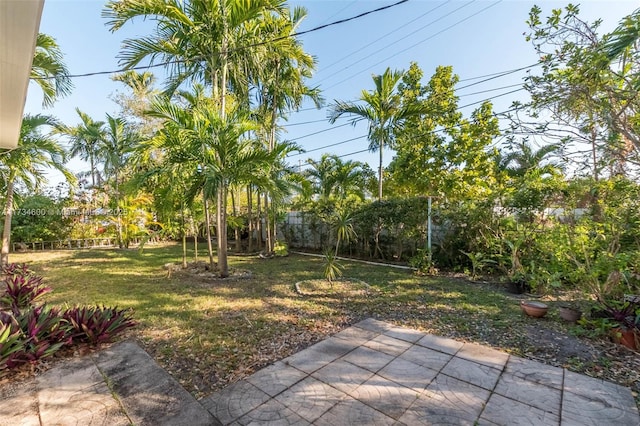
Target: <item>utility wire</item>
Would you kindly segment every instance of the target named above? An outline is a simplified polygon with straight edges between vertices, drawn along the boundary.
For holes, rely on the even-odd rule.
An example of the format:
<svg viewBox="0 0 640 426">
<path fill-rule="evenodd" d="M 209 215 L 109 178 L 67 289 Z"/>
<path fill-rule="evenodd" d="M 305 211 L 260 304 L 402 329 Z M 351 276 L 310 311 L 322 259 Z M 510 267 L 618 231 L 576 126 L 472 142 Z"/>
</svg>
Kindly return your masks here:
<svg viewBox="0 0 640 426">
<path fill-rule="evenodd" d="M 472 0 L 468 2 L 444 15 L 432 21 L 431 21 L 401 38 L 394 41 L 377 50 L 377 51 L 368 55 L 345 67 L 333 73 L 332 77 L 345 71 L 388 48 L 395 45 L 401 41 L 430 26 L 434 24 L 439 22 L 450 15 L 472 4 L 476 0 Z M 359 74 L 358 72 L 350 77 L 337 83 L 337 85 Z M 331 77 L 325 77 L 317 82 L 318 84 L 323 81 L 324 81 Z"/>
<path fill-rule="evenodd" d="M 354 16 L 318 26 L 307 30 L 293 33 L 283 36 L 261 42 L 244 46 L 229 50 L 227 53 L 264 45 L 318 31 L 326 28 L 359 19 L 368 15 L 389 9 L 400 5 L 410 0 L 400 0 L 398 2 L 371 10 L 359 14 Z M 71 74 L 66 77 L 70 78 L 77 78 L 101 75 L 105 75 L 124 72 L 131 70 L 143 70 L 175 64 L 187 62 L 187 60 L 175 60 L 173 61 L 166 61 L 161 63 L 138 66 L 127 68 L 122 68 L 114 70 L 91 72 L 79 74 Z M 49 80 L 57 77 L 33 77 L 32 80 Z"/>
<path fill-rule="evenodd" d="M 460 20 L 438 32 L 402 50 L 398 51 L 392 55 L 383 59 L 368 67 L 371 68 L 381 64 L 396 56 L 409 50 L 439 35 L 464 22 L 495 6 L 504 0 L 499 0 L 465 18 Z M 324 89 L 326 90 L 335 87 L 353 78 L 365 70 L 363 70 Z"/>
<path fill-rule="evenodd" d="M 353 57 L 353 55 L 361 52 L 372 45 L 394 33 L 406 27 L 416 21 L 421 19 L 425 16 L 434 11 L 448 4 L 452 0 L 448 0 L 422 14 L 410 21 L 402 24 L 395 29 L 374 40 L 352 52 L 335 61 L 318 71 L 318 73 L 323 72 L 344 61 L 345 60 Z M 427 24 L 419 29 L 420 30 L 426 27 L 431 24 Z M 386 49 L 390 45 L 388 45 L 377 51 Z M 339 73 L 348 68 L 344 68 L 336 73 Z M 360 61 L 359 61 L 349 66 L 352 66 L 361 61 Z M 363 60 L 369 57 L 370 55 L 362 59 Z M 393 43 L 395 43 L 403 39 L 400 39 Z M 414 33 L 414 32 L 405 37 L 405 38 Z"/>
<path fill-rule="evenodd" d="M 302 152 L 300 152 L 288 155 L 287 158 L 307 154 L 307 153 L 317 151 L 347 143 L 359 139 L 365 138 L 369 135 L 362 135 L 357 137 L 341 141 Z M 497 95 L 483 100 L 458 107 L 460 109 L 473 105 L 484 102 L 525 89 L 523 88 Z M 459 124 L 451 127 L 438 129 L 429 131 L 415 136 L 419 137 L 437 133 L 452 129 L 460 126 Z M 496 119 L 505 114 L 519 110 L 522 107 L 515 107 L 510 109 L 492 114 Z M 368 149 L 356 152 L 344 155 L 351 155 L 367 151 Z"/>
</svg>

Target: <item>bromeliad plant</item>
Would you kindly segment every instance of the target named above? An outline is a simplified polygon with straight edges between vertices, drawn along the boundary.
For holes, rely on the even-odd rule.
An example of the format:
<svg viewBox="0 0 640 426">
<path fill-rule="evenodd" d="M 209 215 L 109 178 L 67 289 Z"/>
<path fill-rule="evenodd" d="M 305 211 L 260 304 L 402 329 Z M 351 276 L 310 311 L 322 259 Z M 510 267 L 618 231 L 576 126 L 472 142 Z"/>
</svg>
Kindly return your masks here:
<svg viewBox="0 0 640 426">
<path fill-rule="evenodd" d="M 8 277 L 5 281 L 6 287 L 5 293 L 0 296 L 0 302 L 8 306 L 15 315 L 19 315 L 20 311 L 34 306 L 36 299 L 53 290 L 42 283 L 42 277 L 31 275 L 16 274 Z"/>
<path fill-rule="evenodd" d="M 49 307 L 44 304 L 37 306 L 36 301 L 53 289 L 44 285 L 41 277 L 37 276 L 24 264 L 14 264 L 4 267 L 6 289 L 0 296 L 0 377 L 6 374 L 7 370 L 38 361 L 53 355 L 64 346 L 76 343 L 87 343 L 94 346 L 112 340 L 115 335 L 136 325 L 129 310 L 122 310 L 102 306 L 76 307 L 63 311 L 54 307 Z"/>
<path fill-rule="evenodd" d="M 133 320 L 130 310 L 120 310 L 116 308 L 112 308 L 96 306 L 80 307 L 76 306 L 67 310 L 63 313 L 64 320 L 68 323 L 69 329 L 68 333 L 71 340 L 77 342 L 86 342 L 92 345 L 97 345 L 111 340 L 116 334 L 120 333 L 129 328 L 133 327 L 138 324 Z"/>
</svg>

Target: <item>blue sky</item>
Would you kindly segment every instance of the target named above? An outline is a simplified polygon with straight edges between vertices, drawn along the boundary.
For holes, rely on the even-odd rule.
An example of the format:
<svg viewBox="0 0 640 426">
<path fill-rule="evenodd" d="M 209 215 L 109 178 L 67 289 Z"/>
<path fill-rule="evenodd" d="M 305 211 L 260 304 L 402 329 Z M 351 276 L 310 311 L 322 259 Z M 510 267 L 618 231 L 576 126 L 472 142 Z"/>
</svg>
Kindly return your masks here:
<svg viewBox="0 0 640 426">
<path fill-rule="evenodd" d="M 462 80 L 458 87 L 479 81 L 473 77 L 524 67 L 536 63 L 537 59 L 532 47 L 524 38 L 529 9 L 536 3 L 542 6 L 544 17 L 555 7 L 562 7 L 569 2 L 498 0 L 470 0 L 465 1 L 413 0 L 378 13 L 301 36 L 305 50 L 317 58 L 319 67 L 309 85 L 319 85 L 328 106 L 320 110 L 311 109 L 311 104 L 303 106 L 303 111 L 290 114 L 283 138 L 295 141 L 310 152 L 290 158 L 295 166 L 309 158 L 318 159 L 326 151 L 346 158 L 367 162 L 376 170 L 378 155 L 367 152 L 349 155 L 367 148 L 366 124 L 340 126 L 348 121 L 344 118 L 331 125 L 326 121 L 328 107 L 335 100 L 356 100 L 363 89 L 373 89 L 372 74 L 380 74 L 388 67 L 407 70 L 411 61 L 417 62 L 425 73 L 425 83 L 438 65 L 451 65 Z M 101 15 L 104 2 L 89 0 L 46 0 L 40 30 L 56 38 L 64 53 L 66 62 L 72 74 L 119 69 L 117 56 L 122 39 L 149 34 L 152 28 L 150 22 L 138 21 L 112 34 L 107 29 Z M 123 87 L 110 80 L 108 75 L 74 78 L 75 87 L 71 95 L 57 102 L 54 107 L 43 111 L 41 105 L 42 95 L 32 82 L 24 112 L 53 114 L 66 124 L 73 125 L 79 122 L 74 108 L 78 107 L 95 119 L 104 119 L 105 113 L 116 114 L 119 107 L 108 98 Z M 306 0 L 288 2 L 292 6 L 305 6 L 309 14 L 299 30 L 306 30 L 393 3 L 397 0 L 349 1 Z M 614 1 L 580 1 L 581 17 L 587 20 L 603 19 L 602 31 L 612 30 L 622 18 L 640 6 L 637 0 Z M 522 83 L 525 70 L 459 90 L 460 106 L 519 89 L 513 87 L 472 95 L 474 93 Z M 494 112 L 508 110 L 513 100 L 524 99 L 524 91 L 494 98 Z M 73 159 L 69 165 L 75 172 L 88 170 L 88 165 Z M 473 110 L 473 106 L 462 110 L 467 116 Z M 390 151 L 386 155 L 385 164 L 393 157 Z M 60 178 L 56 175 L 51 175 L 52 184 Z M 157 77 L 164 78 L 160 70 Z"/>
</svg>

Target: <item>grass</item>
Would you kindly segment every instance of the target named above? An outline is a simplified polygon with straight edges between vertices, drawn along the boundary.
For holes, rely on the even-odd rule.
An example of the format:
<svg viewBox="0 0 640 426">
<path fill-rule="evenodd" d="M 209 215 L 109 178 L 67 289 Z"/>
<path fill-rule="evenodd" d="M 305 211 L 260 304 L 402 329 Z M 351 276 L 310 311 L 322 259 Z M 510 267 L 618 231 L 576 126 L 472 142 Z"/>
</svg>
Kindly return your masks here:
<svg viewBox="0 0 640 426">
<path fill-rule="evenodd" d="M 233 280 L 206 280 L 175 275 L 168 277 L 162 265 L 180 260 L 180 247 L 176 245 L 146 247 L 144 251 L 107 249 L 16 254 L 11 257 L 11 262 L 29 262 L 54 290 L 44 298 L 55 305 L 98 304 L 135 309 L 134 317 L 141 325 L 129 334 L 138 340 L 155 359 L 197 397 L 206 395 L 268 364 L 285 357 L 361 319 L 372 317 L 444 336 L 491 345 L 510 352 L 552 363 L 551 358 L 558 355 L 544 353 L 548 345 L 532 342 L 529 329 L 543 327 L 566 336 L 567 326 L 553 316 L 538 321 L 522 315 L 516 299 L 497 286 L 447 277 L 418 277 L 405 270 L 345 262 L 345 276 L 367 282 L 375 291 L 359 294 L 304 297 L 294 291 L 295 282 L 322 278 L 322 258 L 297 255 L 266 260 L 251 256 L 230 256 L 230 267 L 252 271 L 252 278 Z M 574 357 L 568 367 L 587 372 L 595 365 L 590 359 L 581 360 Z M 606 377 L 624 384 L 636 376 L 612 375 Z M 600 372 L 610 358 L 596 365 Z M 620 367 L 615 363 L 609 370 Z"/>
</svg>

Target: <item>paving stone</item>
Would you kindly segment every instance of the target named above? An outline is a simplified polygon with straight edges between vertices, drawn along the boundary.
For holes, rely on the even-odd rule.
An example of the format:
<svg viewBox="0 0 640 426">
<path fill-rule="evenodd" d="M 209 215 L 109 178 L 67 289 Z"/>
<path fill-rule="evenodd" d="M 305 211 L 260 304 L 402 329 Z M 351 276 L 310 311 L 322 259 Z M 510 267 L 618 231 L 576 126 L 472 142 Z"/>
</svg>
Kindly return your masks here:
<svg viewBox="0 0 640 426">
<path fill-rule="evenodd" d="M 420 393 L 427 387 L 436 376 L 438 372 L 401 358 L 396 358 L 381 370 L 377 374 L 381 376 L 403 386 L 410 388 Z"/>
<path fill-rule="evenodd" d="M 249 382 L 272 397 L 280 393 L 299 381 L 307 377 L 307 374 L 293 367 L 287 365 L 282 362 L 277 362 L 260 370 L 246 379 Z"/>
<path fill-rule="evenodd" d="M 136 424 L 145 425 L 208 425 L 217 424 L 217 420 L 212 417 L 177 381 L 155 363 L 151 357 L 134 342 L 125 341 L 115 345 L 99 353 L 93 357 L 97 366 L 110 383 L 110 387 L 118 396 L 121 403 L 130 419 Z"/>
<path fill-rule="evenodd" d="M 343 392 L 348 393 L 356 388 L 372 376 L 372 372 L 342 360 L 337 360 L 316 371 L 311 376 Z"/>
<path fill-rule="evenodd" d="M 241 418 L 236 422 L 240 425 L 256 425 L 283 426 L 294 425 L 298 426 L 310 425 L 311 423 L 307 421 L 279 402 L 273 399 L 259 406 Z"/>
<path fill-rule="evenodd" d="M 553 388 L 507 373 L 503 373 L 500 377 L 494 391 L 495 393 L 535 407 L 544 411 L 550 412 L 559 416 L 562 396 L 560 390 Z"/>
<path fill-rule="evenodd" d="M 46 372 L 36 378 L 37 394 L 40 418 L 43 425 L 65 424 L 106 425 L 114 424 L 123 425 L 129 423 L 118 401 L 114 399 L 100 372 L 90 357 L 85 357 L 72 360 Z"/>
<path fill-rule="evenodd" d="M 399 355 L 407 350 L 412 344 L 408 342 L 384 335 L 380 335 L 369 341 L 363 345 L 370 348 L 390 355 L 395 356 Z"/>
<path fill-rule="evenodd" d="M 373 408 L 384 413 L 388 416 L 398 419 L 414 401 L 418 396 L 418 392 L 398 384 L 378 375 L 375 375 L 350 393 L 352 397 Z"/>
<path fill-rule="evenodd" d="M 389 426 L 396 424 L 395 420 L 351 397 L 347 397 L 314 422 L 314 425 L 319 426 L 354 425 Z"/>
<path fill-rule="evenodd" d="M 561 368 L 544 364 L 534 361 L 511 355 L 506 365 L 505 372 L 521 378 L 558 389 L 562 389 L 564 370 Z"/>
<path fill-rule="evenodd" d="M 488 390 L 493 390 L 502 371 L 489 367 L 485 365 L 455 357 L 441 370 L 441 373 L 449 376 L 472 384 Z"/>
<path fill-rule="evenodd" d="M 393 328 L 393 325 L 388 323 L 371 318 L 369 318 L 354 324 L 354 327 L 362 328 L 363 329 L 380 333 L 383 333 Z"/>
<path fill-rule="evenodd" d="M 309 374 L 321 368 L 327 364 L 357 348 L 358 344 L 354 342 L 350 342 L 343 339 L 332 337 L 314 345 L 281 361 Z"/>
<path fill-rule="evenodd" d="M 418 345 L 414 345 L 398 357 L 412 362 L 418 365 L 429 368 L 433 370 L 439 371 L 452 359 L 451 355 L 440 352 L 424 347 Z"/>
<path fill-rule="evenodd" d="M 247 381 L 241 380 L 201 400 L 200 403 L 206 409 L 223 424 L 230 424 L 264 403 L 270 399 L 270 396 Z"/>
<path fill-rule="evenodd" d="M 366 347 L 359 347 L 351 352 L 343 358 L 343 360 L 362 368 L 366 369 L 375 373 L 378 371 L 395 358 L 394 357 Z"/>
<path fill-rule="evenodd" d="M 503 352 L 476 344 L 469 343 L 465 343 L 462 347 L 456 354 L 457 357 L 462 358 L 498 369 L 502 370 L 507 362 L 509 355 Z"/>
<path fill-rule="evenodd" d="M 480 414 L 490 394 L 489 391 L 459 380 L 443 375 L 438 375 L 421 396 L 417 399 L 398 420 L 402 423 L 408 425 L 474 425 Z"/>
<path fill-rule="evenodd" d="M 372 339 L 379 335 L 379 332 L 367 330 L 362 328 L 352 326 L 339 332 L 332 337 L 334 337 L 346 340 L 355 344 L 361 345 L 367 341 Z"/>
<path fill-rule="evenodd" d="M 457 353 L 460 348 L 465 344 L 454 340 L 438 336 L 429 334 L 427 334 L 417 342 L 417 344 L 425 347 L 431 349 L 453 355 Z"/>
<path fill-rule="evenodd" d="M 551 413 L 494 393 L 490 398 L 480 418 L 486 420 L 498 425 L 511 426 L 522 426 L 526 425 L 535 426 L 556 426 L 560 424 L 560 419 L 557 414 Z"/>
<path fill-rule="evenodd" d="M 629 389 L 612 383 L 571 372 L 567 370 L 565 374 L 564 390 L 561 416 L 564 423 L 570 424 L 597 425 L 609 424 L 622 425 L 640 425 L 640 417 L 633 397 Z"/>
<path fill-rule="evenodd" d="M 276 400 L 309 422 L 313 422 L 344 398 L 346 394 L 326 384 L 311 377 L 307 378 L 275 397 Z"/>
<path fill-rule="evenodd" d="M 0 387 L 0 425 L 33 426 L 40 426 L 40 420 L 38 416 L 38 407 L 37 392 L 35 380 L 28 380 L 20 383 L 13 383 Z"/>
<path fill-rule="evenodd" d="M 385 335 L 398 339 L 413 343 L 417 342 L 425 336 L 425 333 L 418 330 L 411 329 L 400 327 L 394 327 L 384 332 Z"/>
</svg>

